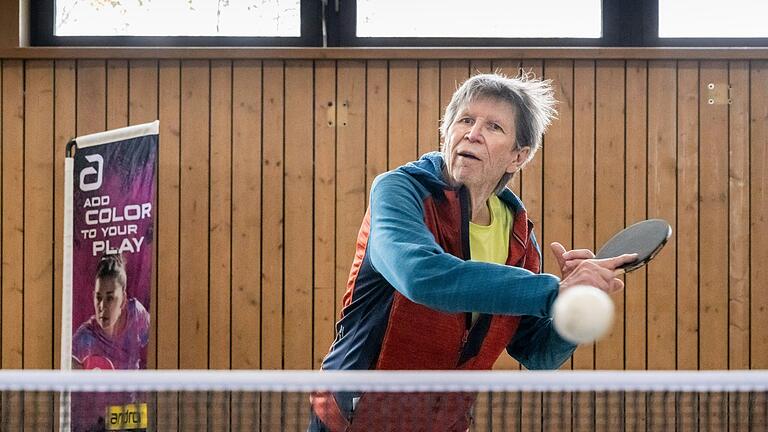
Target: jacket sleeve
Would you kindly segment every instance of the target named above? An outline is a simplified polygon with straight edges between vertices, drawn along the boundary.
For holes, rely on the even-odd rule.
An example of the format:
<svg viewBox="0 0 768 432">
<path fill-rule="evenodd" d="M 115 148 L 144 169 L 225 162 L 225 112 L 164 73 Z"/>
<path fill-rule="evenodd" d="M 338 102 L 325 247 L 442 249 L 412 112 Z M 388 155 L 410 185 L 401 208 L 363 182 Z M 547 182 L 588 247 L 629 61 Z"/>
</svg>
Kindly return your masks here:
<svg viewBox="0 0 768 432">
<path fill-rule="evenodd" d="M 555 330 L 551 318 L 544 317 L 523 316 L 513 339 L 507 347 L 507 352 L 529 370 L 558 369 L 573 353 L 577 346 L 563 339 Z"/>
<path fill-rule="evenodd" d="M 526 269 L 476 261 L 465 261 L 446 252 L 438 245 L 424 221 L 424 206 L 418 187 L 407 173 L 393 171 L 378 177 L 373 185 L 370 198 L 371 222 L 367 252 L 375 269 L 396 289 L 411 301 L 433 308 L 449 312 L 473 312 L 514 315 L 547 316 L 558 291 L 559 279 L 553 275 L 532 273 Z"/>
</svg>

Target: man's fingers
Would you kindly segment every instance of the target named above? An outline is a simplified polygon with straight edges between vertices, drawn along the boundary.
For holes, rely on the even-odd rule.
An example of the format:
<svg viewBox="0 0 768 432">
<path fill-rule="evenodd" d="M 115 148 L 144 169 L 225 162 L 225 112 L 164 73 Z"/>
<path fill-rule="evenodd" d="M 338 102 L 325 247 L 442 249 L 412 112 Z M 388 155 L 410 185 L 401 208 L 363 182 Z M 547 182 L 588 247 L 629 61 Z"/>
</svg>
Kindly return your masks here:
<svg viewBox="0 0 768 432">
<path fill-rule="evenodd" d="M 637 253 L 631 254 L 625 254 L 610 258 L 594 260 L 597 264 L 604 268 L 610 269 L 612 270 L 625 264 L 633 262 L 637 259 Z"/>
<path fill-rule="evenodd" d="M 567 260 L 579 260 L 590 259 L 594 258 L 594 254 L 591 250 L 587 249 L 576 249 L 574 250 L 568 251 L 563 254 L 563 258 Z"/>
<path fill-rule="evenodd" d="M 558 262 L 559 266 L 561 269 L 564 267 L 566 260 L 564 257 L 566 250 L 563 245 L 558 242 L 552 242 L 550 245 L 553 254 Z"/>
</svg>

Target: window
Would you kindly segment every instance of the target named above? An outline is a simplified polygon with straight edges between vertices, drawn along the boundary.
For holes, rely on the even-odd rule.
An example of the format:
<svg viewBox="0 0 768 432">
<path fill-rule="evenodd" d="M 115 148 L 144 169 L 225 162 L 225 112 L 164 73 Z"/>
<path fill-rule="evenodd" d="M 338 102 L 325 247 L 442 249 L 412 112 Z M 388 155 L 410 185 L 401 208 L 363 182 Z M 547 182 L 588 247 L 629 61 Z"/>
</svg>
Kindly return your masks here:
<svg viewBox="0 0 768 432">
<path fill-rule="evenodd" d="M 55 0 L 54 32 L 55 36 L 217 36 L 272 37 L 300 37 L 300 0 L 223 0 L 219 1 L 171 0 L 154 1 L 150 0 Z"/>
<path fill-rule="evenodd" d="M 511 2 L 507 0 L 475 0 L 470 3 L 465 0 L 357 0 L 356 33 L 357 37 L 406 37 L 501 38 L 601 38 L 601 9 L 600 0 L 541 0 L 534 2 Z"/>
<path fill-rule="evenodd" d="M 764 0 L 731 0 L 727 2 L 712 0 L 659 0 L 659 36 L 663 38 L 743 38 L 768 37 L 768 27 L 766 23 L 768 19 L 768 3 Z"/>
<path fill-rule="evenodd" d="M 73 45 L 202 46 L 235 45 L 306 46 L 320 45 L 322 40 L 322 4 L 317 0 L 40 0 L 31 2 L 32 28 L 32 45 Z"/>
</svg>

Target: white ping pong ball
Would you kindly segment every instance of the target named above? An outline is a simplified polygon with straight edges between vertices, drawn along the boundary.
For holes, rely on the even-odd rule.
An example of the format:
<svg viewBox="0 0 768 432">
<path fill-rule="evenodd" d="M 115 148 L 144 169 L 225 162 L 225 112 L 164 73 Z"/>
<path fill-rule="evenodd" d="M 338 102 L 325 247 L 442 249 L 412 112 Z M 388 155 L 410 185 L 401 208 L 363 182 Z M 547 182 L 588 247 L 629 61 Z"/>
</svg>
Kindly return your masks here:
<svg viewBox="0 0 768 432">
<path fill-rule="evenodd" d="M 554 329 L 566 340 L 575 344 L 591 343 L 605 335 L 610 328 L 613 321 L 614 305 L 609 295 L 596 287 L 581 285 L 567 289 L 560 293 L 553 304 L 552 310 Z"/>
</svg>

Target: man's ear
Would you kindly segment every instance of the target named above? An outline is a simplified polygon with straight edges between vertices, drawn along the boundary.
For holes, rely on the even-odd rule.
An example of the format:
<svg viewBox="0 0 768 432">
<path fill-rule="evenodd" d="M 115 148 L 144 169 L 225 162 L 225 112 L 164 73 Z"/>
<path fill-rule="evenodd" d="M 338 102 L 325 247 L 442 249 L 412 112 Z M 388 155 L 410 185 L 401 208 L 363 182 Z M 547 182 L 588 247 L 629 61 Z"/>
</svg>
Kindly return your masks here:
<svg viewBox="0 0 768 432">
<path fill-rule="evenodd" d="M 530 147 L 524 147 L 520 149 L 514 150 L 515 158 L 511 161 L 506 170 L 506 172 L 511 173 L 518 171 L 528 158 L 530 151 Z"/>
</svg>

